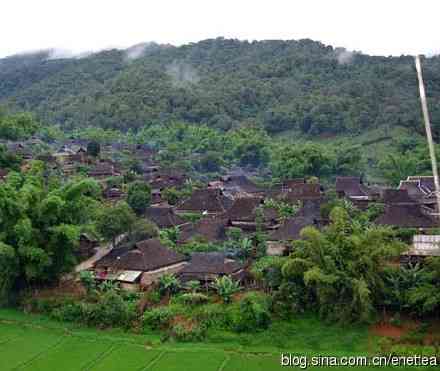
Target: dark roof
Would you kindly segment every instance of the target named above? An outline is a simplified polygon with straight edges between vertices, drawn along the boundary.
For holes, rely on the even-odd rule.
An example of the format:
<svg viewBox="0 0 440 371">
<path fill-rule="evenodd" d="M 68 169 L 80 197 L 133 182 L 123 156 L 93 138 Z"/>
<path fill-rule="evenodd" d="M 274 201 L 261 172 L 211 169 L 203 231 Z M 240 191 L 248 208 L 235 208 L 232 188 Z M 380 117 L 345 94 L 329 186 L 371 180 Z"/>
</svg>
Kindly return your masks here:
<svg viewBox="0 0 440 371">
<path fill-rule="evenodd" d="M 428 192 L 435 192 L 435 188 L 434 177 L 432 176 L 410 176 L 406 179 L 409 181 L 420 181 L 420 186 L 425 190 Z"/>
<path fill-rule="evenodd" d="M 428 215 L 423 212 L 421 206 L 416 204 L 408 205 L 409 204 L 404 205 L 392 204 L 386 206 L 384 213 L 379 217 L 375 221 L 376 224 L 393 226 L 411 228 L 432 228 L 437 226 L 440 224 L 433 217 Z"/>
<path fill-rule="evenodd" d="M 258 207 L 263 206 L 264 202 L 263 198 L 257 197 L 244 197 L 236 199 L 231 207 L 225 215 L 228 218 L 232 221 L 242 221 L 246 222 L 255 221 L 257 214 L 256 212 Z M 263 207 L 263 220 L 276 220 L 279 216 L 276 210 L 271 208 L 267 208 Z"/>
<path fill-rule="evenodd" d="M 312 219 L 303 217 L 292 217 L 294 218 L 287 219 L 283 225 L 279 228 L 269 235 L 268 240 L 271 241 L 287 241 L 300 239 L 300 233 L 303 228 L 307 226 L 313 225 L 315 224 Z"/>
<path fill-rule="evenodd" d="M 188 224 L 181 227 L 178 243 L 182 244 L 188 241 L 197 236 L 202 237 L 210 242 L 223 241 L 227 239 L 226 231 L 229 224 L 229 219 L 219 216 L 217 217 L 207 217 L 200 220 L 194 224 Z"/>
<path fill-rule="evenodd" d="M 284 180 L 282 183 L 282 187 L 285 188 L 293 188 L 299 185 L 300 184 L 305 184 L 306 182 L 305 178 L 294 178 L 292 179 Z"/>
<path fill-rule="evenodd" d="M 8 170 L 0 168 L 0 178 L 3 178 L 7 176 L 9 172 Z"/>
<path fill-rule="evenodd" d="M 229 175 L 231 176 L 226 176 L 222 178 L 224 190 L 233 191 L 251 193 L 258 193 L 262 191 L 257 185 L 250 180 L 244 175 Z"/>
<path fill-rule="evenodd" d="M 408 194 L 408 196 L 415 200 L 419 201 L 426 197 L 430 192 L 428 192 L 422 188 L 421 188 L 419 179 L 414 181 L 401 181 L 399 185 L 399 190 L 405 190 Z"/>
<path fill-rule="evenodd" d="M 216 252 L 210 252 L 208 253 L 195 253 L 191 254 L 191 259 L 188 265 L 187 265 L 180 271 L 180 275 L 189 275 L 194 276 L 206 274 L 229 275 L 233 274 L 245 267 L 239 262 L 226 258 L 224 254 Z"/>
<path fill-rule="evenodd" d="M 113 165 L 112 164 L 103 162 L 104 163 L 98 163 L 94 168 L 89 171 L 88 175 L 92 177 L 95 176 L 111 176 L 115 174 L 115 170 Z"/>
<path fill-rule="evenodd" d="M 408 191 L 405 189 L 386 189 L 383 195 L 383 199 L 384 203 L 389 204 L 412 204 L 416 203 L 416 201 L 410 197 L 409 198 Z"/>
<path fill-rule="evenodd" d="M 135 244 L 134 248 L 125 246 L 120 248 L 114 249 L 107 255 L 95 263 L 95 267 L 109 267 L 115 269 L 124 270 L 150 271 L 185 261 L 185 256 L 174 251 L 164 246 L 157 239 L 149 239 Z"/>
<path fill-rule="evenodd" d="M 343 192 L 345 196 L 350 197 L 357 197 L 368 196 L 369 194 L 367 187 L 364 186 L 360 177 L 336 177 L 336 192 Z"/>
<path fill-rule="evenodd" d="M 105 190 L 104 189 L 103 196 L 108 199 L 113 198 L 120 198 L 124 196 L 124 192 L 118 188 L 116 187 L 112 187 L 114 188 L 109 188 Z"/>
<path fill-rule="evenodd" d="M 288 189 L 280 194 L 279 198 L 287 202 L 294 203 L 298 201 L 311 200 L 317 200 L 321 198 L 321 188 L 319 184 L 309 183 L 291 183 Z"/>
<path fill-rule="evenodd" d="M 212 213 L 221 213 L 226 211 L 232 204 L 232 200 L 225 196 L 220 189 L 208 188 L 207 189 L 197 190 L 192 194 L 190 198 L 184 201 L 178 206 L 178 210 L 186 211 L 202 212 L 206 211 Z"/>
<path fill-rule="evenodd" d="M 148 207 L 145 213 L 147 218 L 156 224 L 160 228 L 168 228 L 185 224 L 185 220 L 180 217 L 176 215 L 171 207 Z"/>
</svg>

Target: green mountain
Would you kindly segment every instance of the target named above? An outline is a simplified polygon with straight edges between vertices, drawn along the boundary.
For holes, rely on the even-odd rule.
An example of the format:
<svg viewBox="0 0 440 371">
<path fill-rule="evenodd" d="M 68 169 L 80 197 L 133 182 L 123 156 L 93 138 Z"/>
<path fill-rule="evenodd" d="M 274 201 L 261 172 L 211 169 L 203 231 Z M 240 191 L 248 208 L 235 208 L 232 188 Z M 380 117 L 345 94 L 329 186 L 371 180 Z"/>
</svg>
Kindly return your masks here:
<svg viewBox="0 0 440 371">
<path fill-rule="evenodd" d="M 393 128 L 397 126 L 423 132 L 413 57 L 379 57 L 350 52 L 309 40 L 289 41 L 260 41 L 250 42 L 218 38 L 176 47 L 167 45 L 147 44 L 138 45 L 126 50 L 110 50 L 75 58 L 58 58 L 52 50 L 0 59 L 0 103 L 17 109 L 31 111 L 47 123 L 57 123 L 68 129 L 76 127 L 97 126 L 106 128 L 127 129 L 176 120 L 194 123 L 203 123 L 222 130 L 254 122 L 262 126 L 271 134 L 294 132 L 311 137 L 320 137 L 363 134 L 370 130 Z M 440 57 L 424 58 L 424 71 L 432 118 L 436 134 L 440 133 Z"/>
</svg>

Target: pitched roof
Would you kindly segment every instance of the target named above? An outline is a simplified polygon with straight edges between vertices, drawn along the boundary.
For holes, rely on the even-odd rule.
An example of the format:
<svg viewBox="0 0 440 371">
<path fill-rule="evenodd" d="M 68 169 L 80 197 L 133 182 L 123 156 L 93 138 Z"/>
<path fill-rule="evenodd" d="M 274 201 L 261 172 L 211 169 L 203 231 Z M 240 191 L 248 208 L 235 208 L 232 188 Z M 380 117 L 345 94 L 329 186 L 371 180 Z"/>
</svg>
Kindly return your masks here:
<svg viewBox="0 0 440 371">
<path fill-rule="evenodd" d="M 229 175 L 231 176 L 226 176 L 222 178 L 223 184 L 224 189 L 230 191 L 242 192 L 249 193 L 257 193 L 263 191 L 259 187 L 248 178 L 244 175 Z"/>
<path fill-rule="evenodd" d="M 409 205 L 407 204 L 402 205 L 396 204 L 391 204 L 386 206 L 384 213 L 375 220 L 376 224 L 410 228 L 433 228 L 439 225 L 438 221 L 423 212 L 421 206 L 416 204 Z"/>
<path fill-rule="evenodd" d="M 405 181 L 401 181 L 398 188 L 400 190 L 406 190 L 408 194 L 408 196 L 415 200 L 421 200 L 427 196 L 430 192 L 422 188 L 421 189 L 420 180 L 408 181 L 409 180 Z"/>
<path fill-rule="evenodd" d="M 422 188 L 428 192 L 434 192 L 435 190 L 434 176 L 408 176 L 406 181 L 419 181 Z"/>
<path fill-rule="evenodd" d="M 120 270 L 149 271 L 176 264 L 186 260 L 185 256 L 174 251 L 162 245 L 158 239 L 149 239 L 135 244 L 134 248 L 125 246 L 120 248 L 114 249 L 107 255 L 95 263 L 95 267 L 108 267 Z"/>
<path fill-rule="evenodd" d="M 207 217 L 200 220 L 194 224 L 188 224 L 181 227 L 178 244 L 181 244 L 186 242 L 197 236 L 202 237 L 210 242 L 223 241 L 227 238 L 226 232 L 229 224 L 229 219 L 219 216 L 217 217 Z"/>
<path fill-rule="evenodd" d="M 191 259 L 188 265 L 185 266 L 180 272 L 181 276 L 191 275 L 193 280 L 198 276 L 203 279 L 204 274 L 226 275 L 230 275 L 241 270 L 244 266 L 239 262 L 226 258 L 224 254 L 215 252 L 211 252 L 207 253 L 195 253 L 191 254 Z"/>
<path fill-rule="evenodd" d="M 233 221 L 244 221 L 246 222 L 255 221 L 257 214 L 257 209 L 264 205 L 264 200 L 260 197 L 245 197 L 236 199 L 230 209 L 225 213 L 225 217 L 226 217 Z M 275 209 L 263 207 L 263 220 L 274 220 L 279 218 L 278 214 Z"/>
<path fill-rule="evenodd" d="M 368 188 L 363 185 L 360 177 L 336 177 L 336 192 L 343 192 L 345 196 L 350 197 L 365 197 L 369 195 Z"/>
<path fill-rule="evenodd" d="M 317 200 L 321 198 L 321 188 L 319 184 L 309 183 L 291 183 L 287 191 L 283 192 L 279 195 L 279 198 L 287 202 L 294 203 L 298 201 L 313 200 Z"/>
<path fill-rule="evenodd" d="M 95 176 L 111 176 L 115 174 L 115 172 L 114 165 L 110 163 L 104 162 L 102 162 L 97 164 L 94 168 L 89 171 L 88 175 L 92 177 Z"/>
<path fill-rule="evenodd" d="M 145 213 L 147 218 L 153 222 L 160 228 L 168 228 L 181 225 L 187 223 L 182 218 L 175 214 L 171 207 L 153 207 L 148 207 Z"/>
<path fill-rule="evenodd" d="M 220 189 L 206 188 L 208 189 L 197 190 L 192 194 L 190 198 L 184 201 L 179 205 L 177 209 L 183 211 L 187 211 L 202 212 L 206 211 L 212 213 L 221 213 L 226 211 L 232 204 L 232 200 L 223 195 Z"/>
<path fill-rule="evenodd" d="M 269 235 L 268 240 L 271 241 L 288 241 L 300 239 L 300 233 L 303 228 L 307 226 L 314 225 L 313 219 L 303 217 L 294 217 L 286 220 L 284 224 L 279 228 Z"/>
<path fill-rule="evenodd" d="M 383 201 L 387 204 L 414 204 L 417 202 L 409 196 L 407 189 L 386 189 L 384 192 L 383 197 Z"/>
</svg>

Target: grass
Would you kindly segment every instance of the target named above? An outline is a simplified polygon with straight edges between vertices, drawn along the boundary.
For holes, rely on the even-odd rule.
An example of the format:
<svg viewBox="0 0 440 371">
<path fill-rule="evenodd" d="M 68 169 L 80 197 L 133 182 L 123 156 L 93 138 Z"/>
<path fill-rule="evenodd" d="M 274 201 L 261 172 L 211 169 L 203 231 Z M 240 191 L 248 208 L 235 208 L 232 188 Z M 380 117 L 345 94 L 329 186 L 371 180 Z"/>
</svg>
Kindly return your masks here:
<svg viewBox="0 0 440 371">
<path fill-rule="evenodd" d="M 200 343 L 160 343 L 157 333 L 140 334 L 129 333 L 121 330 L 96 330 L 53 321 L 43 316 L 25 314 L 15 310 L 0 310 L 0 370 L 49 371 L 53 370 L 68 371 L 78 370 L 93 371 L 233 371 L 268 371 L 286 369 L 280 366 L 280 353 L 294 353 L 300 355 L 330 355 L 334 356 L 351 355 L 366 355 L 374 353 L 371 349 L 373 341 L 366 327 L 360 326 L 341 327 L 336 325 L 327 325 L 312 315 L 305 315 L 291 321 L 275 322 L 268 330 L 252 334 L 235 334 L 230 332 L 210 331 L 207 341 Z"/>
</svg>

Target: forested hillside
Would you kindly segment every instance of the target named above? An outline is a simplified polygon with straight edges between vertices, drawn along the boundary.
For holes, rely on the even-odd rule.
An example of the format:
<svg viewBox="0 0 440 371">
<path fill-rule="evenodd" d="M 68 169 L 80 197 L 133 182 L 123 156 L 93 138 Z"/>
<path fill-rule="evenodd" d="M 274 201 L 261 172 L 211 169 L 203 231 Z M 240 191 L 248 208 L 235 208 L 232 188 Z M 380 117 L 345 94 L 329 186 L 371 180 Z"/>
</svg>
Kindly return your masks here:
<svg viewBox="0 0 440 371">
<path fill-rule="evenodd" d="M 0 103 L 33 112 L 42 120 L 49 123 L 58 123 L 67 129 L 80 127 L 97 126 L 122 130 L 177 120 L 196 124 L 203 123 L 223 131 L 242 125 L 258 124 L 270 134 L 293 131 L 313 137 L 361 133 L 379 127 L 403 126 L 418 131 L 422 130 L 416 78 L 412 57 L 375 57 L 349 52 L 309 40 L 248 42 L 234 40 L 214 39 L 178 47 L 147 44 L 124 50 L 110 50 L 78 58 L 56 59 L 51 51 L 11 57 L 0 60 Z M 423 60 L 431 112 L 437 135 L 440 131 L 440 57 Z"/>
</svg>

